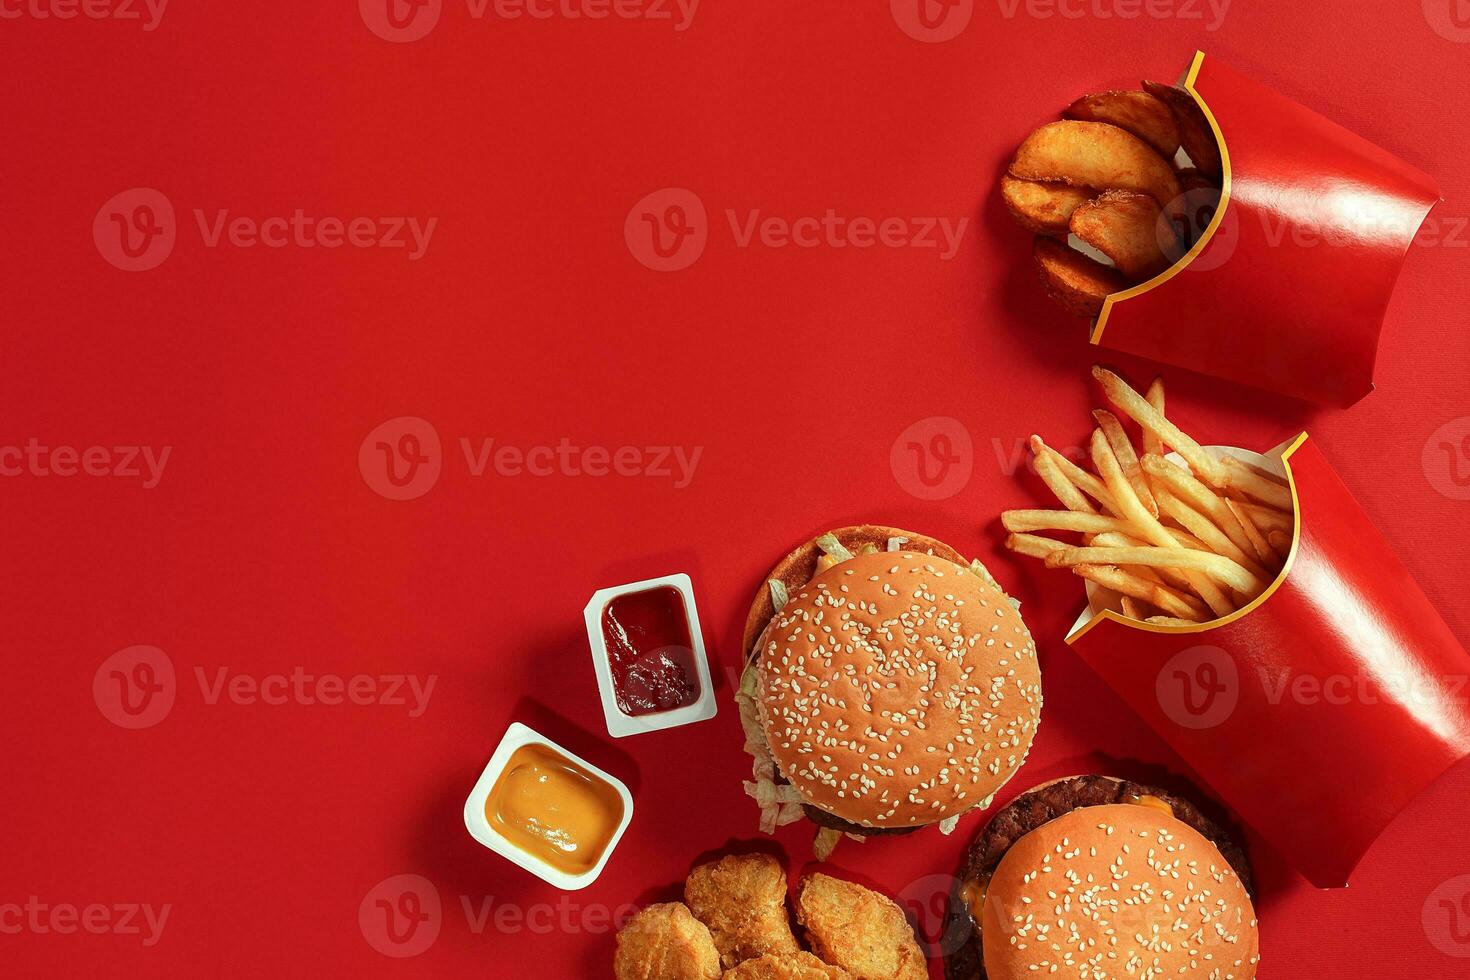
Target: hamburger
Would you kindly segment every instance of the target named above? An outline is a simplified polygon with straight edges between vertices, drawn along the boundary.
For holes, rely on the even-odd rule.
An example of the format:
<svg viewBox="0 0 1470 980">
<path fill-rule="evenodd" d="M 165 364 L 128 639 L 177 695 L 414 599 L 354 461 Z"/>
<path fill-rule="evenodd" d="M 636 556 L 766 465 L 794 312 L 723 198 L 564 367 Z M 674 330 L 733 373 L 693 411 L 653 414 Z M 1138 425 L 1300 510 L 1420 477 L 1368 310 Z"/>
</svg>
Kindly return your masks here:
<svg viewBox="0 0 1470 980">
<path fill-rule="evenodd" d="M 1024 763 L 1038 726 L 1042 697 L 1036 649 L 1017 607 L 984 568 L 936 539 L 890 527 L 864 525 L 831 531 L 794 550 L 771 571 L 747 618 L 744 640 L 746 663 L 737 695 L 754 777 L 744 787 L 760 806 L 763 832 L 807 818 L 818 825 L 817 857 L 825 860 L 839 838 L 908 833 L 933 824 L 950 833 L 964 812 L 985 807 Z"/>
<path fill-rule="evenodd" d="M 1257 975 L 1259 944 L 1248 859 L 1227 833 L 1186 799 L 1156 788 L 1102 776 L 1080 776 L 1038 786 L 999 811 L 969 849 L 950 901 L 943 944 L 948 980 L 1027 980 L 1052 975 L 1100 980 L 1183 977 L 1216 980 L 1251 980 Z"/>
</svg>

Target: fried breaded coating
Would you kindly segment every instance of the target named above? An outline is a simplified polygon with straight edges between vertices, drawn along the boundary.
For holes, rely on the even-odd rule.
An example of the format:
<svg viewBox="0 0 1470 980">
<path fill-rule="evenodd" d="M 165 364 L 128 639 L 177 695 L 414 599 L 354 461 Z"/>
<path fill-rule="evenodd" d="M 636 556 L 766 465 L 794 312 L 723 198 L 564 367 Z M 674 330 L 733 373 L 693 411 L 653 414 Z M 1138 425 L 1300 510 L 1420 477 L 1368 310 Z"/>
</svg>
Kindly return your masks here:
<svg viewBox="0 0 1470 980">
<path fill-rule="evenodd" d="M 818 873 L 802 880 L 797 899 L 797 914 L 814 950 L 821 958 L 846 970 L 856 980 L 928 980 L 928 962 L 919 947 L 912 927 L 900 908 L 888 898 L 851 882 L 840 880 Z"/>
<path fill-rule="evenodd" d="M 733 970 L 726 970 L 724 980 L 853 980 L 853 974 L 825 962 L 805 951 L 789 956 L 770 954 L 747 960 Z"/>
<path fill-rule="evenodd" d="M 852 980 L 851 975 L 840 968 L 830 965 L 809 952 L 799 952 L 788 956 L 770 954 L 746 961 L 734 968 L 725 972 L 723 980 Z"/>
<path fill-rule="evenodd" d="M 696 916 L 709 927 L 725 968 L 732 968 L 746 960 L 769 954 L 792 955 L 801 951 L 791 928 L 786 906 L 787 878 L 780 861 L 768 855 L 729 855 L 715 862 L 698 867 L 690 874 L 685 887 L 685 900 Z"/>
<path fill-rule="evenodd" d="M 614 970 L 615 980 L 718 980 L 721 974 L 719 955 L 709 931 L 681 902 L 649 906 L 631 919 L 618 934 Z"/>
</svg>

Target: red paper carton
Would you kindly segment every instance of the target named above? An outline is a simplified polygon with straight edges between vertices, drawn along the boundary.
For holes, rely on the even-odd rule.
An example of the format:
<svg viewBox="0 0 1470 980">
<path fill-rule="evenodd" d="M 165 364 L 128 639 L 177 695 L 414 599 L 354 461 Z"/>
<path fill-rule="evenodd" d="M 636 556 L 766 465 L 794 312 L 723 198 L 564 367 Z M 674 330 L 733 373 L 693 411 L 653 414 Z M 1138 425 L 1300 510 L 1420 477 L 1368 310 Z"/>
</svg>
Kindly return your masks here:
<svg viewBox="0 0 1470 980">
<path fill-rule="evenodd" d="M 1470 753 L 1470 659 L 1306 433 L 1275 451 L 1296 503 L 1294 544 L 1281 574 L 1259 598 L 1221 621 L 1186 628 L 1141 624 L 1103 607 L 1108 596 L 1097 594 L 1068 641 L 1084 660 L 1193 767 L 1203 780 L 1318 887 L 1340 887 L 1386 825 L 1433 780 Z"/>
<path fill-rule="evenodd" d="M 1218 204 L 1197 244 L 1184 259 L 1152 280 L 1108 297 L 1090 336 L 1094 344 L 1316 402 L 1344 407 L 1370 393 L 1383 316 L 1409 247 L 1440 194 L 1430 178 L 1380 148 L 1201 52 L 1183 83 L 1202 108 L 1217 136 L 1223 163 L 1223 184 Z"/>
</svg>

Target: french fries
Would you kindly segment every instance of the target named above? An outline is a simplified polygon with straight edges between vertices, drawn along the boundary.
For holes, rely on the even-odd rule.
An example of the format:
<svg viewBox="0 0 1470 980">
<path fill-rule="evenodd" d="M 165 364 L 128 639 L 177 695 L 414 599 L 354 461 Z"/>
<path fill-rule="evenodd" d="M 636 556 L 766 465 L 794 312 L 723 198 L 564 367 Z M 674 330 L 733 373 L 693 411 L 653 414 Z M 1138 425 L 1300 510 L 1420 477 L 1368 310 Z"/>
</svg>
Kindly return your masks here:
<svg viewBox="0 0 1470 980">
<path fill-rule="evenodd" d="M 1044 442 L 1039 435 L 1032 434 L 1030 445 L 1039 462 L 1041 456 L 1046 456 L 1072 485 L 1088 494 L 1113 513 L 1118 513 L 1116 503 L 1101 481 L 1095 476 L 1074 463 L 1063 454 L 1053 449 Z"/>
<path fill-rule="evenodd" d="M 1292 549 L 1295 522 L 1291 488 L 1276 475 L 1230 456 L 1208 452 L 1166 416 L 1163 379 L 1155 380 L 1146 398 L 1112 372 L 1096 366 L 1092 371 L 1109 402 L 1122 414 L 1103 409 L 1094 411 L 1096 426 L 1088 443 L 1092 473 L 1033 435 L 1030 442 L 1036 470 L 1062 503 L 1064 510 L 1016 509 L 1001 514 L 1010 550 L 1041 560 L 1048 568 L 1067 569 L 1109 591 L 1127 619 L 1156 625 L 1193 626 L 1225 617 L 1262 594 L 1281 570 Z M 1140 456 L 1124 420 L 1139 424 L 1145 452 Z M 1080 544 L 1034 531 L 1081 535 Z M 1177 453 L 1177 463 L 1160 455 L 1167 447 Z"/>
<path fill-rule="evenodd" d="M 1124 532 L 1132 525 L 1118 518 L 1101 515 L 1068 511 L 1026 510 L 1011 510 L 1002 515 L 1003 526 L 1010 532 L 1026 532 L 1038 530 L 1063 530 L 1097 534 L 1113 531 Z"/>
<path fill-rule="evenodd" d="M 1049 553 L 1045 559 L 1048 567 L 1058 568 L 1084 564 L 1135 564 L 1150 567 L 1170 567 L 1200 572 L 1237 591 L 1246 594 L 1257 594 L 1264 589 L 1264 584 L 1242 567 L 1229 559 L 1211 553 L 1180 547 L 1104 548 L 1081 547 L 1077 548 L 1065 548 Z"/>
<path fill-rule="evenodd" d="M 1145 394 L 1146 401 L 1162 416 L 1165 412 L 1165 398 L 1163 381 L 1161 377 L 1156 377 Z M 1157 434 L 1145 429 L 1143 433 L 1143 446 L 1145 454 L 1158 455 L 1162 456 L 1164 452 L 1164 445 L 1161 439 Z"/>
<path fill-rule="evenodd" d="M 1150 514 L 1156 518 L 1159 514 L 1158 506 L 1142 472 L 1138 458 L 1128 437 L 1121 424 L 1112 413 L 1104 410 L 1095 410 L 1093 415 L 1122 469 L 1126 479 Z"/>
<path fill-rule="evenodd" d="M 1224 486 L 1221 464 L 1204 452 L 1199 444 L 1180 430 L 1161 413 L 1155 410 L 1145 399 L 1114 373 L 1100 366 L 1094 366 L 1092 372 L 1110 401 L 1143 427 L 1152 431 L 1164 442 L 1173 447 L 1206 482 L 1217 487 Z"/>
<path fill-rule="evenodd" d="M 1098 92 L 1080 97 L 1063 111 L 1063 119 L 1041 125 L 1022 142 L 999 184 L 1005 205 L 1019 225 L 1036 236 L 1032 256 L 1050 297 L 1070 313 L 1089 318 L 1099 317 L 1108 296 L 1159 275 L 1186 253 L 1218 204 L 1222 175 L 1221 156 L 1206 115 L 1188 91 L 1146 81 L 1142 90 Z M 1189 161 L 1180 158 L 1181 145 Z"/>
</svg>

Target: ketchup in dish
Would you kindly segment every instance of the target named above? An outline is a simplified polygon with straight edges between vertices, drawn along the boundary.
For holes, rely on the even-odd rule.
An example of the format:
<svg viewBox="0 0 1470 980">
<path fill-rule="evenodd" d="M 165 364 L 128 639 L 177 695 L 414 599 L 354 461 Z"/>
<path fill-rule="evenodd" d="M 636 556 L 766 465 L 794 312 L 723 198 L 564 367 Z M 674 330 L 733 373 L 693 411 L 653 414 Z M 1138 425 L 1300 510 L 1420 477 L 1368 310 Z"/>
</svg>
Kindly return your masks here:
<svg viewBox="0 0 1470 980">
<path fill-rule="evenodd" d="M 596 866 L 622 822 L 624 807 L 617 789 L 544 744 L 531 743 L 514 751 L 487 798 L 484 811 L 492 829 L 506 840 L 544 864 L 569 875 L 581 875 Z"/>
<path fill-rule="evenodd" d="M 693 704 L 699 696 L 689 623 L 681 593 L 675 588 L 664 586 L 615 597 L 605 608 L 602 615 L 602 626 L 616 700 L 620 710 L 631 717 L 668 711 Z"/>
</svg>

